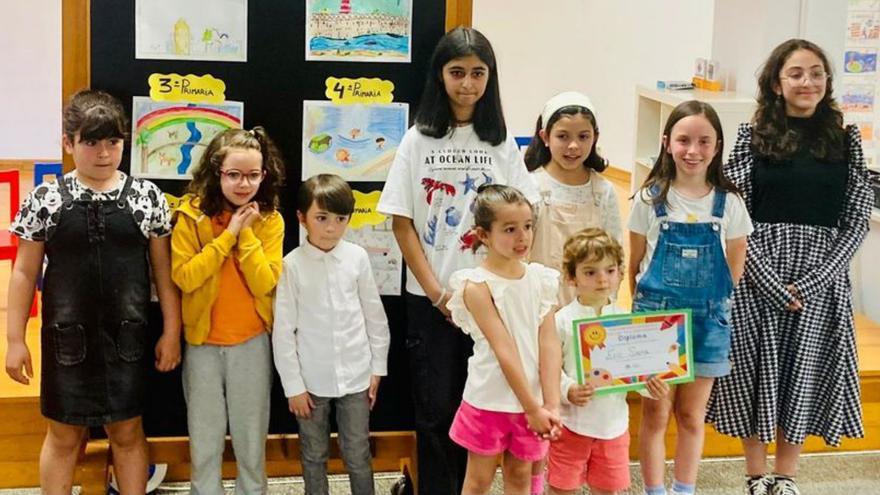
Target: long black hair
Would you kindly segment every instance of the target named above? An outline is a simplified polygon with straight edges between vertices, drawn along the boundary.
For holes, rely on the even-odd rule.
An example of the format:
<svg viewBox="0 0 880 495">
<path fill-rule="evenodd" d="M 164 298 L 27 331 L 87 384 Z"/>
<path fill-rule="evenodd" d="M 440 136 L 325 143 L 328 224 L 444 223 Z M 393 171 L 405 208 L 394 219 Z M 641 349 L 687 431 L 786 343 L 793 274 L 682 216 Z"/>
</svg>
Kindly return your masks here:
<svg viewBox="0 0 880 495">
<path fill-rule="evenodd" d="M 579 105 L 570 105 L 561 108 L 552 114 L 546 127 L 548 138 L 553 126 L 564 116 L 582 115 L 592 126 L 594 135 L 592 146 L 583 164 L 588 169 L 592 169 L 598 172 L 604 171 L 608 165 L 606 160 L 598 154 L 596 149 L 599 135 L 599 129 L 597 125 L 595 116 L 591 110 Z M 539 116 L 536 123 L 535 133 L 524 155 L 524 161 L 529 171 L 535 170 L 550 162 L 552 156 L 549 148 L 540 137 L 540 132 L 544 127 L 541 116 Z"/>
<path fill-rule="evenodd" d="M 500 97 L 496 59 L 492 46 L 486 37 L 477 30 L 466 27 L 458 27 L 445 34 L 438 43 L 432 56 L 430 69 L 415 120 L 419 132 L 430 137 L 441 138 L 449 134 L 454 128 L 456 123 L 443 80 L 442 68 L 451 60 L 474 55 L 488 66 L 488 80 L 484 94 L 475 105 L 472 121 L 476 133 L 480 140 L 496 146 L 507 140 L 507 132 Z"/>
<path fill-rule="evenodd" d="M 803 141 L 808 140 L 808 149 L 811 155 L 819 159 L 840 160 L 845 156 L 845 134 L 843 130 L 843 115 L 833 98 L 833 79 L 831 67 L 826 55 L 820 47 L 809 41 L 801 39 L 789 39 L 775 48 L 764 64 L 758 79 L 759 94 L 757 100 L 758 105 L 753 118 L 754 124 L 752 147 L 756 154 L 775 160 L 781 160 L 792 156 Z M 789 127 L 786 117 L 786 103 L 781 93 L 780 72 L 788 59 L 796 50 L 807 50 L 815 54 L 821 61 L 827 77 L 824 96 L 818 103 L 810 125 L 811 135 L 807 136 Z"/>
</svg>

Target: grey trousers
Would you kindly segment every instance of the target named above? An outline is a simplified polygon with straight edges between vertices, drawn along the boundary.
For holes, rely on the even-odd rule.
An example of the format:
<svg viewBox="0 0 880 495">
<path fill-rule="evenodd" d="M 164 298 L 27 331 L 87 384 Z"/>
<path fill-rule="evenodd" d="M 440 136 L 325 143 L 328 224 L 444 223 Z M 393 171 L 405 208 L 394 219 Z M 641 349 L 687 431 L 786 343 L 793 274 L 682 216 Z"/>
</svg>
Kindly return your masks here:
<svg viewBox="0 0 880 495">
<path fill-rule="evenodd" d="M 268 432 L 272 370 L 272 358 L 268 333 L 264 333 L 239 345 L 229 346 L 203 345 L 195 346 L 187 344 L 183 364 L 183 385 L 186 402 L 192 467 L 191 480 L 191 493 L 198 495 L 223 495 L 221 467 L 228 421 L 237 467 L 235 495 L 265 494 L 268 490 L 265 468 L 265 443 Z"/>
<path fill-rule="evenodd" d="M 309 495 L 328 495 L 327 463 L 329 456 L 330 426 L 329 418 L 331 403 L 335 404 L 339 444 L 345 467 L 349 476 L 351 495 L 374 495 L 374 486 L 369 445 L 369 399 L 366 391 L 335 398 L 320 397 L 310 394 L 315 406 L 309 419 L 298 418 L 300 442 L 300 449 L 305 485 L 305 493 Z"/>
</svg>

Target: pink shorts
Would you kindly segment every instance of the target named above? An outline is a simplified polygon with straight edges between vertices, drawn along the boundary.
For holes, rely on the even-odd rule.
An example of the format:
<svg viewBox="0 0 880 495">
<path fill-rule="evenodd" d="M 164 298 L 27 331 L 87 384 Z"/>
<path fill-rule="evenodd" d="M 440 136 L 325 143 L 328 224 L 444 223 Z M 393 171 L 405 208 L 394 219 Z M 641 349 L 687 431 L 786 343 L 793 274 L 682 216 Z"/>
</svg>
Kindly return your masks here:
<svg viewBox="0 0 880 495">
<path fill-rule="evenodd" d="M 551 487 L 560 490 L 578 490 L 585 484 L 593 488 L 608 491 L 621 491 L 630 487 L 629 454 L 630 435 L 628 431 L 617 438 L 605 440 L 582 436 L 564 427 L 561 436 L 558 440 L 551 443 L 548 462 L 548 481 Z"/>
<path fill-rule="evenodd" d="M 507 451 L 520 460 L 532 462 L 542 459 L 546 456 L 549 442 L 543 440 L 535 433 L 528 429 L 526 415 L 522 413 L 495 412 L 476 408 L 463 400 L 457 411 L 449 432 L 450 438 L 456 443 L 469 451 L 486 456 L 497 455 Z"/>
</svg>

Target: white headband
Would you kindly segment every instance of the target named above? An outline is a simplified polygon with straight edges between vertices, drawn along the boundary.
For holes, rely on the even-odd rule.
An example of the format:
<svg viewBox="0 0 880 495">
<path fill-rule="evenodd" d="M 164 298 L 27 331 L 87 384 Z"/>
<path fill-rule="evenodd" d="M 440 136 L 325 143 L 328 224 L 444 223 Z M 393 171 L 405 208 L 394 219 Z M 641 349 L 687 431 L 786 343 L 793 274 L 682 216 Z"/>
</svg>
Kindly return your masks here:
<svg viewBox="0 0 880 495">
<path fill-rule="evenodd" d="M 585 95 L 581 93 L 573 91 L 568 91 L 556 95 L 549 99 L 545 105 L 541 115 L 542 121 L 542 125 L 545 131 L 547 130 L 547 124 L 554 113 L 565 107 L 572 106 L 578 106 L 586 108 L 595 115 L 595 111 L 589 98 Z"/>
</svg>

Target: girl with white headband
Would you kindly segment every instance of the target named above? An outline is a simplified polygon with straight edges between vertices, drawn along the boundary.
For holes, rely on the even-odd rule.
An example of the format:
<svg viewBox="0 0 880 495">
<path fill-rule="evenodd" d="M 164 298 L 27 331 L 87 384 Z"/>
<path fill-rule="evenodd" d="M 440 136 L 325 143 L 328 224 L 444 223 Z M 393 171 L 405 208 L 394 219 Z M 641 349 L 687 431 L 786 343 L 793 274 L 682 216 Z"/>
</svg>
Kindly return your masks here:
<svg viewBox="0 0 880 495">
<path fill-rule="evenodd" d="M 538 214 L 531 260 L 561 270 L 563 245 L 570 236 L 586 228 L 599 227 L 606 231 L 617 241 L 621 243 L 622 229 L 617 197 L 612 184 L 599 175 L 607 166 L 607 162 L 596 150 L 599 132 L 593 105 L 588 97 L 578 92 L 569 91 L 558 94 L 547 101 L 537 122 L 534 136 L 525 154 L 525 162 L 537 184 L 542 198 L 538 206 Z M 560 306 L 570 303 L 574 296 L 574 288 L 566 284 L 560 284 Z"/>
<path fill-rule="evenodd" d="M 589 227 L 601 228 L 617 241 L 621 241 L 622 229 L 616 194 L 612 184 L 599 175 L 607 166 L 605 159 L 598 154 L 596 148 L 599 132 L 594 107 L 589 98 L 581 93 L 571 91 L 558 94 L 548 100 L 537 120 L 535 134 L 525 154 L 525 162 L 541 193 L 530 260 L 563 272 L 562 261 L 565 242 L 575 234 Z M 531 494 L 536 495 L 544 492 L 544 461 L 534 463 Z M 560 307 L 565 307 L 575 299 L 576 293 L 573 284 L 560 284 L 559 295 Z M 550 485 L 557 490 L 567 484 L 565 480 L 556 480 L 556 486 Z M 626 409 L 625 394 L 621 400 L 611 400 Z M 628 486 L 629 473 L 627 468 L 623 476 L 628 481 L 619 488 Z"/>
</svg>

